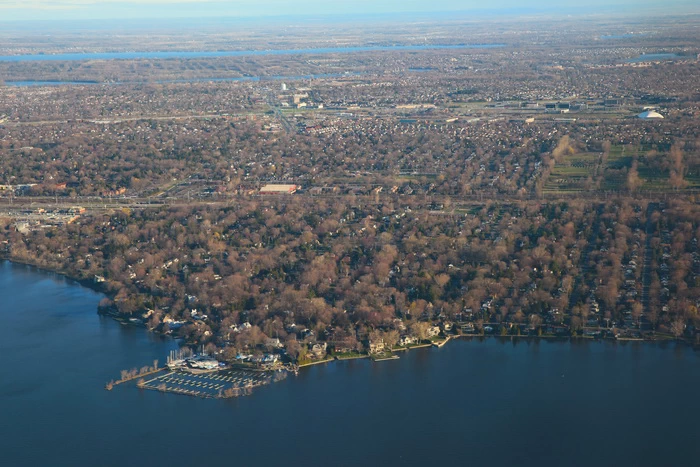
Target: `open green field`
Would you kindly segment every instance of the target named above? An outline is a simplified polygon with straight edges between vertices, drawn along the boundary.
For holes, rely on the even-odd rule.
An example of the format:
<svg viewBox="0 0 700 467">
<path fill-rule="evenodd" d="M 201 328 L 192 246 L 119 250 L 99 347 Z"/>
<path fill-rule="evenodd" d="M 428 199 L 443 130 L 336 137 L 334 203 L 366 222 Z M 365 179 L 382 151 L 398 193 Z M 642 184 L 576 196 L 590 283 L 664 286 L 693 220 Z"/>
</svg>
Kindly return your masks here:
<svg viewBox="0 0 700 467">
<path fill-rule="evenodd" d="M 618 191 L 627 189 L 627 178 L 634 161 L 638 161 L 638 172 L 641 183 L 639 190 L 648 191 L 661 191 L 672 190 L 669 180 L 669 174 L 667 170 L 659 170 L 651 164 L 653 160 L 646 156 L 653 149 L 647 146 L 625 145 L 616 145 L 611 147 L 607 159 L 603 163 L 603 155 L 599 153 L 579 153 L 566 157 L 562 163 L 556 164 L 545 184 L 544 192 L 553 194 L 558 193 L 573 193 L 591 190 Z M 700 174 L 693 173 L 685 177 L 687 189 L 696 189 L 700 187 Z M 654 157 L 666 157 L 662 154 Z"/>
<path fill-rule="evenodd" d="M 565 158 L 564 162 L 560 164 L 556 164 L 545 184 L 544 191 L 551 193 L 574 192 L 593 189 L 593 180 L 599 169 L 601 155 L 594 153 L 579 153 Z"/>
</svg>

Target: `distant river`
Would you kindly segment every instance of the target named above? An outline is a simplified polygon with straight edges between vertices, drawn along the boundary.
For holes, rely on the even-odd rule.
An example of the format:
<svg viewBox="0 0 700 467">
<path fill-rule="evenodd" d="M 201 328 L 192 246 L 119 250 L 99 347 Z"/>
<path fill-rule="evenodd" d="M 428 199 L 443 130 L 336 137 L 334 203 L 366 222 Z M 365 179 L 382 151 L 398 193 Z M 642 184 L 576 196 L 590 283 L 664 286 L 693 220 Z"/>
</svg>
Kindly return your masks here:
<svg viewBox="0 0 700 467">
<path fill-rule="evenodd" d="M 204 400 L 140 390 L 127 384 L 106 392 L 103 383 L 118 376 L 120 369 L 148 364 L 175 348 L 174 342 L 95 314 L 100 295 L 58 276 L 5 262 L 0 264 L 0 317 L 2 321 L 0 395 L 0 451 L 3 465 L 116 466 L 132 465 L 349 466 L 457 465 L 620 466 L 694 465 L 700 455 L 698 416 L 700 412 L 700 356 L 685 346 L 632 343 L 486 340 L 457 340 L 440 349 L 415 350 L 402 355 L 400 360 L 377 363 L 362 360 L 322 365 L 302 370 L 298 376 L 257 390 L 252 396 L 231 400 Z"/>
<path fill-rule="evenodd" d="M 297 49 L 213 51 L 182 51 L 160 52 L 122 52 L 88 53 L 40 54 L 35 54 L 0 56 L 0 61 L 18 62 L 27 61 L 73 61 L 127 59 L 178 59 L 232 57 L 243 56 L 317 54 L 346 53 L 373 51 L 410 51 L 444 49 L 493 48 L 504 47 L 504 44 L 463 44 L 461 45 L 406 45 L 384 46 L 340 47 Z"/>
<path fill-rule="evenodd" d="M 258 76 L 229 77 L 217 78 L 200 78 L 169 80 L 157 80 L 152 82 L 156 84 L 191 83 L 206 82 L 236 82 L 259 81 L 276 81 L 287 80 L 292 81 L 301 80 L 322 79 L 346 77 L 358 76 L 362 73 L 352 72 L 347 72 L 343 73 L 332 73 L 301 75 L 291 75 L 287 76 L 275 75 L 262 77 Z M 14 87 L 66 86 L 103 85 L 138 84 L 146 84 L 151 82 L 109 82 L 87 81 L 60 81 L 25 80 L 21 81 L 5 81 L 3 85 Z"/>
</svg>

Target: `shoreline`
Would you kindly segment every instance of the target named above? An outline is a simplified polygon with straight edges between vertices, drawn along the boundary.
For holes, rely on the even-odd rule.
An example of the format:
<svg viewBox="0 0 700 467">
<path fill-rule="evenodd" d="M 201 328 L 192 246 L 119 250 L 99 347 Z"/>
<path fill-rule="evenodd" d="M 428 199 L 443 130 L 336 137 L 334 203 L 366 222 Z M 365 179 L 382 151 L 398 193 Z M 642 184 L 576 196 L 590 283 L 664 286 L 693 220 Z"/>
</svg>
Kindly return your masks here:
<svg viewBox="0 0 700 467">
<path fill-rule="evenodd" d="M 700 346 L 685 338 L 671 338 L 663 336 L 658 339 L 650 339 L 630 337 L 623 337 L 607 338 L 580 336 L 561 336 L 539 335 L 526 336 L 518 335 L 498 335 L 492 334 L 488 335 L 476 334 L 454 334 L 449 336 L 443 341 L 437 343 L 433 342 L 421 344 L 409 347 L 393 349 L 392 353 L 406 351 L 419 348 L 436 347 L 441 348 L 451 340 L 457 338 L 492 338 L 534 340 L 545 340 L 594 341 L 661 343 L 671 342 L 684 344 L 693 349 L 700 349 Z M 103 286 L 87 279 L 79 278 L 58 270 L 47 267 L 39 266 L 31 262 L 13 259 L 2 253 L 0 257 L 0 261 L 6 261 L 12 264 L 31 267 L 43 272 L 54 274 L 70 280 L 103 296 L 112 300 L 113 296 Z M 329 357 L 323 360 L 306 363 L 298 366 L 299 369 L 333 361 L 371 358 L 370 354 L 345 358 Z M 96 311 L 98 315 L 107 316 L 120 323 L 131 324 L 125 318 L 118 314 L 108 312 L 104 313 L 100 312 L 98 307 Z M 140 326 L 145 328 L 146 332 L 166 338 L 173 337 L 141 325 Z"/>
<path fill-rule="evenodd" d="M 365 354 L 349 357 L 335 357 L 304 364 L 299 366 L 299 369 L 318 365 L 322 364 L 352 360 L 369 360 L 373 363 L 399 359 L 399 356 L 394 353 L 399 352 L 406 352 L 416 349 L 422 349 L 435 348 L 440 349 L 452 340 L 467 339 L 479 339 L 486 340 L 488 339 L 517 341 L 517 340 L 537 342 L 541 340 L 545 342 L 555 341 L 572 343 L 577 342 L 598 342 L 621 343 L 668 344 L 681 344 L 694 350 L 700 350 L 700 346 L 693 345 L 685 340 L 675 339 L 658 339 L 654 340 L 635 338 L 599 338 L 579 336 L 574 337 L 570 336 L 566 337 L 556 336 L 524 336 L 508 335 L 504 336 L 498 335 L 464 334 L 455 334 L 442 341 L 438 344 L 434 343 L 419 344 L 415 346 L 392 349 L 392 355 L 388 357 L 381 357 L 376 359 L 370 354 Z"/>
<path fill-rule="evenodd" d="M 40 266 L 34 263 L 10 258 L 0 253 L 0 261 L 6 261 L 12 264 L 31 267 L 46 273 L 52 273 L 77 283 L 86 288 L 103 295 L 108 298 L 110 298 L 109 292 L 103 287 L 93 281 L 76 277 L 61 271 L 47 267 Z"/>
</svg>

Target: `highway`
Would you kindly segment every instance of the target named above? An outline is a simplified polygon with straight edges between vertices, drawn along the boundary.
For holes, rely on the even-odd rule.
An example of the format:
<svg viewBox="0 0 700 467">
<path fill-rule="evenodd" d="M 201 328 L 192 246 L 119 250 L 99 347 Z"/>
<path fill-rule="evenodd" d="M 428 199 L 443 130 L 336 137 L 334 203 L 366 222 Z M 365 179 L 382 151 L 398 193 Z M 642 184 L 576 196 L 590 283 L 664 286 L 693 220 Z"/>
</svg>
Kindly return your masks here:
<svg viewBox="0 0 700 467">
<path fill-rule="evenodd" d="M 217 197 L 211 196 L 203 197 L 181 192 L 176 196 L 142 196 L 107 198 L 97 197 L 58 198 L 54 197 L 0 197 L 0 216 L 14 218 L 27 216 L 20 211 L 43 209 L 48 211 L 68 208 L 76 206 L 84 207 L 88 212 L 102 212 L 126 208 L 137 209 L 189 206 L 226 206 L 238 201 L 261 196 L 256 194 L 225 195 Z M 432 203 L 437 203 L 450 200 L 453 210 L 466 205 L 479 205 L 492 202 L 513 203 L 528 201 L 541 201 L 545 202 L 579 200 L 598 202 L 615 199 L 630 198 L 630 194 L 626 192 L 592 192 L 565 194 L 546 194 L 540 197 L 535 196 L 523 197 L 487 193 L 464 196 L 457 196 L 413 194 L 393 194 L 385 192 L 378 194 L 353 195 L 369 204 L 381 204 L 386 202 L 417 201 L 428 206 Z M 648 200 L 654 202 L 679 197 L 686 198 L 690 195 L 698 194 L 697 190 L 680 192 L 643 192 L 635 194 L 633 198 L 639 200 Z M 286 199 L 290 196 L 297 198 L 312 199 L 340 199 L 350 195 L 339 193 L 312 194 L 303 190 L 293 195 L 267 196 L 268 199 Z"/>
</svg>

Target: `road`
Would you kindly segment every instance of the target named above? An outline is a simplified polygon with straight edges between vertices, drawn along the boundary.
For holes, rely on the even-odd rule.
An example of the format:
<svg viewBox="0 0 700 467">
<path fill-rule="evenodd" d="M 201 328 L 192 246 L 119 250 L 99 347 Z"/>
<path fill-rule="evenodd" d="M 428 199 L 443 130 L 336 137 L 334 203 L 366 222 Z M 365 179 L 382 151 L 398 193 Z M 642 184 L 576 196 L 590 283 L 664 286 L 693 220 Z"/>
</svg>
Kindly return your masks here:
<svg viewBox="0 0 700 467">
<path fill-rule="evenodd" d="M 236 199 L 247 199 L 255 195 L 231 195 L 219 197 L 201 197 L 191 193 L 180 193 L 176 196 L 170 196 L 168 192 L 181 185 L 181 181 L 173 186 L 167 184 L 156 190 L 154 195 L 146 196 L 141 195 L 121 197 L 77 197 L 73 198 L 48 196 L 27 197 L 27 196 L 0 197 L 0 211 L 5 211 L 9 208 L 18 208 L 61 207 L 79 206 L 96 209 L 139 208 L 162 206 L 197 204 L 212 205 L 225 205 Z M 478 205 L 491 202 L 514 203 L 529 201 L 537 201 L 550 202 L 578 200 L 597 202 L 602 202 L 630 198 L 630 194 L 622 192 L 589 192 L 566 195 L 556 194 L 546 194 L 540 197 L 533 195 L 526 197 L 490 193 L 456 196 L 433 194 L 392 194 L 385 191 L 379 195 L 378 201 L 376 194 L 354 195 L 383 203 L 388 200 L 397 201 L 404 199 L 420 200 L 426 203 L 450 201 L 454 209 L 462 205 Z M 636 193 L 634 199 L 655 202 L 671 198 L 686 198 L 694 193 L 687 192 L 663 192 Z M 312 194 L 304 190 L 291 196 L 313 199 L 318 198 L 326 199 L 343 198 L 348 194 L 334 193 Z"/>
<path fill-rule="evenodd" d="M 277 99 L 272 90 L 268 90 L 268 93 L 266 99 L 268 105 L 273 112 L 276 117 L 280 122 L 287 133 L 297 133 L 296 129 L 286 116 L 283 114 L 276 101 Z"/>
<path fill-rule="evenodd" d="M 223 113 L 198 114 L 180 115 L 145 115 L 105 119 L 86 119 L 64 120 L 48 120 L 26 121 L 7 121 L 2 124 L 7 127 L 26 126 L 36 126 L 60 124 L 65 124 L 71 122 L 76 122 L 96 124 L 117 124 L 126 122 L 145 121 L 164 121 L 181 120 L 204 119 L 227 118 L 233 118 L 244 117 L 254 115 L 258 116 L 263 114 L 260 112 L 250 112 L 246 113 L 235 114 Z"/>
<path fill-rule="evenodd" d="M 645 233 L 646 237 L 644 251 L 642 273 L 642 294 L 641 298 L 643 309 L 644 316 L 649 316 L 650 306 L 649 295 L 651 280 L 652 244 L 652 239 L 654 235 L 655 226 L 652 220 L 653 214 L 659 207 L 657 203 L 649 203 L 647 210 L 647 219 Z"/>
</svg>

